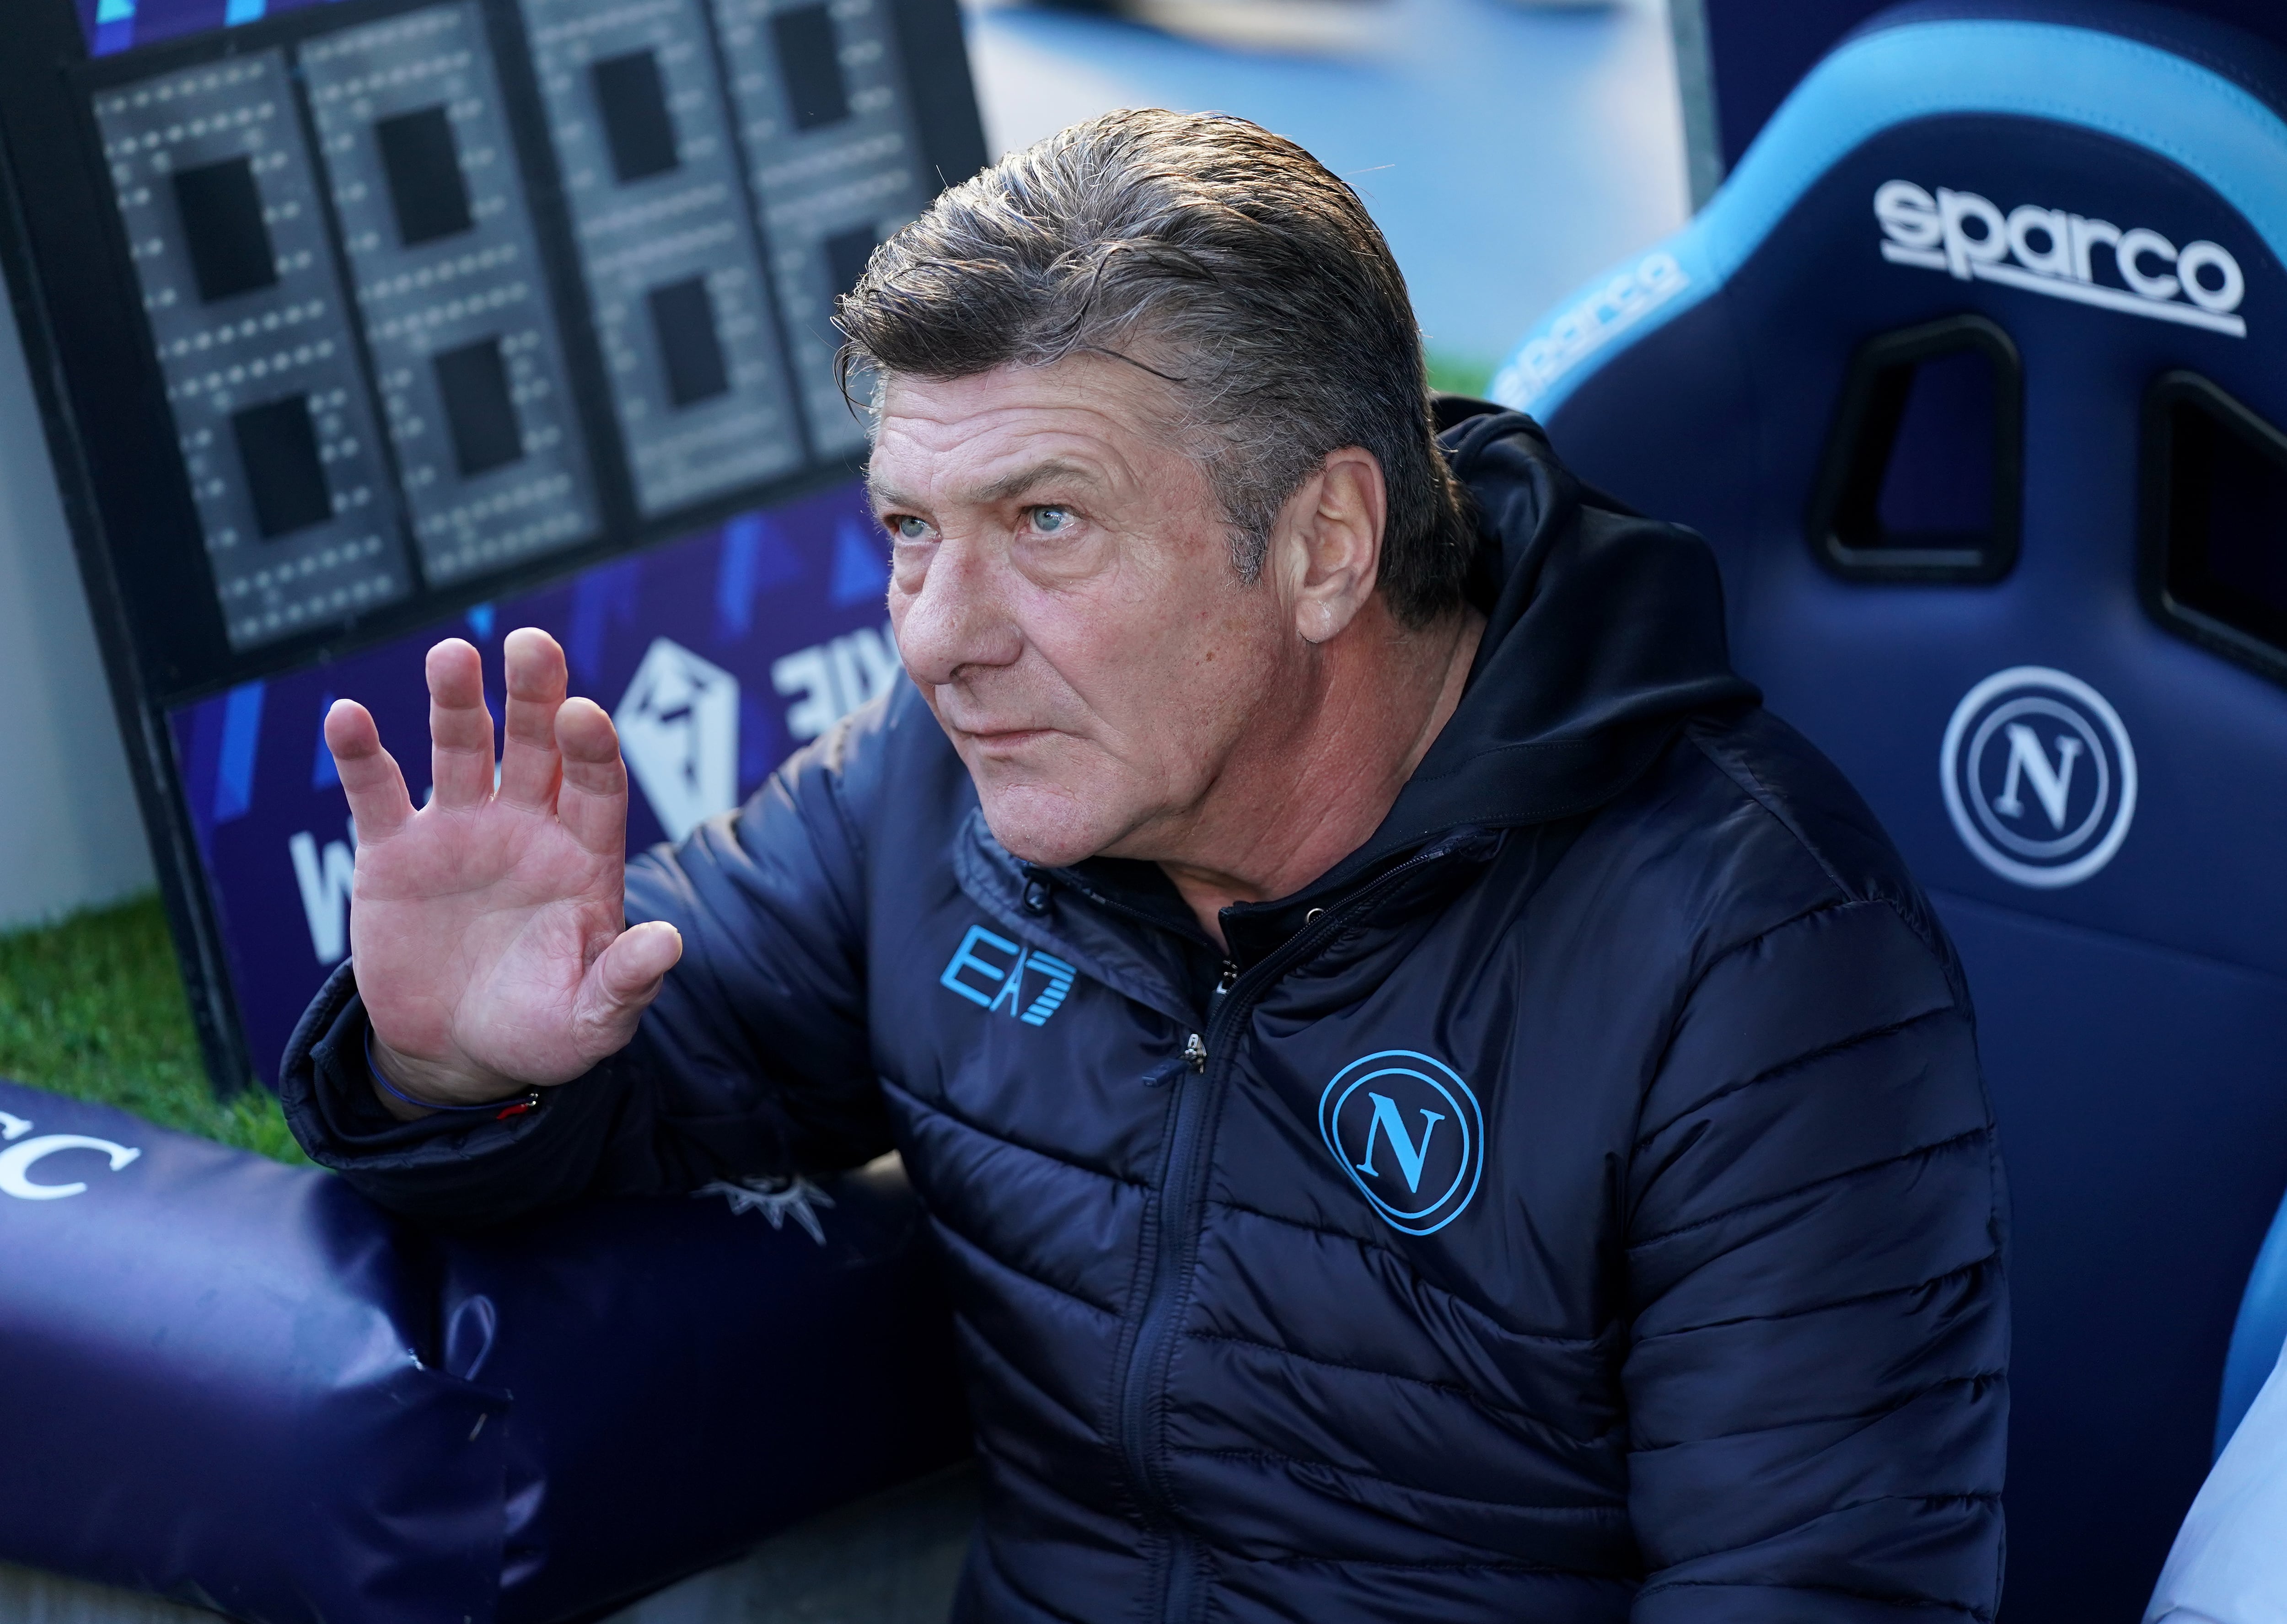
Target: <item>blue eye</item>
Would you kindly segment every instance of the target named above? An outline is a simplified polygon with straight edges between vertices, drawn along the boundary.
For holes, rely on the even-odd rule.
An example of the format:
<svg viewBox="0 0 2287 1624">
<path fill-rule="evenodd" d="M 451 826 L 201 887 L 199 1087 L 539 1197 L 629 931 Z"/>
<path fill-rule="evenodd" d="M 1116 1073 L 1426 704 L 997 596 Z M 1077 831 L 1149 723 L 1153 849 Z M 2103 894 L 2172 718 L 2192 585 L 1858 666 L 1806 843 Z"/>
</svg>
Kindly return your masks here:
<svg viewBox="0 0 2287 1624">
<path fill-rule="evenodd" d="M 1067 527 L 1074 518 L 1070 510 L 1056 506 L 1045 506 L 1033 509 L 1033 520 L 1034 527 L 1044 534 L 1056 534 Z"/>
<path fill-rule="evenodd" d="M 892 527 L 897 539 L 916 542 L 926 537 L 929 528 L 927 522 L 913 516 L 899 516 L 892 521 Z"/>
</svg>

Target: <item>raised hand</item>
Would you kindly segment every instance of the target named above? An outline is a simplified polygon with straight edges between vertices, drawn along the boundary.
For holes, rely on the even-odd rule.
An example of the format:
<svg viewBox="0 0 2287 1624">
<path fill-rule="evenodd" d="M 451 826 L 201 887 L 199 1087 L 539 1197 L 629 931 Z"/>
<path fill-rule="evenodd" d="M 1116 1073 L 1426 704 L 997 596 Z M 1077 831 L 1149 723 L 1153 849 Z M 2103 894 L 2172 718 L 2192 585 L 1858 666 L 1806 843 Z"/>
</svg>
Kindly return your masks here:
<svg viewBox="0 0 2287 1624">
<path fill-rule="evenodd" d="M 589 699 L 567 699 L 563 651 L 546 632 L 526 627 L 506 638 L 507 716 L 497 778 L 478 650 L 460 638 L 439 643 L 427 656 L 434 797 L 417 811 L 368 711 L 346 699 L 330 709 L 324 726 L 357 827 L 357 851 L 350 935 L 357 984 L 372 1023 L 378 1064 L 398 1089 L 437 1104 L 473 1104 L 574 1079 L 625 1045 L 681 951 L 680 934 L 664 923 L 624 927 L 624 850 L 628 780 L 610 717 Z"/>
</svg>

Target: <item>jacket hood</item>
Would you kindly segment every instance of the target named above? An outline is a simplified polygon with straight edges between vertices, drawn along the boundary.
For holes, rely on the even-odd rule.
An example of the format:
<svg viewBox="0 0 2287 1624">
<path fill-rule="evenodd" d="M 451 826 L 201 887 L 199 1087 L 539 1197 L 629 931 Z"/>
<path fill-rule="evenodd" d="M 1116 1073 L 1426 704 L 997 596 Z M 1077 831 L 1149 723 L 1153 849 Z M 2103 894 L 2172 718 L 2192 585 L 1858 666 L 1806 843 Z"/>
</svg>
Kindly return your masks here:
<svg viewBox="0 0 2287 1624">
<path fill-rule="evenodd" d="M 1342 876 L 1459 827 L 1527 825 L 1581 815 L 1613 798 L 1650 763 L 1688 715 L 1755 703 L 1761 693 L 1729 665 L 1721 581 L 1713 553 L 1701 538 L 1683 527 L 1647 519 L 1582 484 L 1558 462 L 1541 428 L 1530 418 L 1477 401 L 1440 400 L 1441 446 L 1477 506 L 1480 538 L 1476 595 L 1488 621 L 1461 701 L 1374 836 L 1335 872 Z"/>
</svg>

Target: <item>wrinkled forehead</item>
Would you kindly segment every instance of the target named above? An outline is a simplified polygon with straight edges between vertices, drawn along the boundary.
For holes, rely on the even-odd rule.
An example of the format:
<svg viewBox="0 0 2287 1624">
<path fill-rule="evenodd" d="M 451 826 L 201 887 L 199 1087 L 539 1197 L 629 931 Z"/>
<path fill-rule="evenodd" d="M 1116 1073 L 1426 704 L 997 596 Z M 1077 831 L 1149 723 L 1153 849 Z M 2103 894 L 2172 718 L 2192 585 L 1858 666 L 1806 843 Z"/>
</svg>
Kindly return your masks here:
<svg viewBox="0 0 2287 1624">
<path fill-rule="evenodd" d="M 899 498 L 920 502 L 1002 500 L 1049 484 L 1139 494 L 1168 476 L 1170 460 L 1185 461 L 1176 391 L 1150 373 L 1112 358 L 1086 353 L 1037 366 L 1009 365 L 963 377 L 948 379 L 887 374 L 875 390 L 874 440 L 867 479 L 877 501 Z"/>
</svg>

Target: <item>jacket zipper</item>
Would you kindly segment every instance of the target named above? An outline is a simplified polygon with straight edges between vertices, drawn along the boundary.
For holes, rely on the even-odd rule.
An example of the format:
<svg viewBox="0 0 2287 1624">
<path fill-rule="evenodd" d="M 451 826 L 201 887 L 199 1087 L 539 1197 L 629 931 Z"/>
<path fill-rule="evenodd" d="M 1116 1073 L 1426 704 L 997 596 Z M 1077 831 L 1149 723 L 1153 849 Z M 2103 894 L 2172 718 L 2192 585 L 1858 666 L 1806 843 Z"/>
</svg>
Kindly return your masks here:
<svg viewBox="0 0 2287 1624">
<path fill-rule="evenodd" d="M 1196 1604 L 1198 1566 L 1191 1536 L 1174 1514 L 1174 1501 L 1155 1468 L 1151 1436 L 1152 1400 L 1163 1383 L 1187 1283 L 1194 1264 L 1207 1161 L 1198 1153 L 1213 1089 L 1229 1071 L 1229 1035 L 1264 990 L 1414 869 L 1444 855 L 1436 848 L 1406 860 L 1363 890 L 1336 914 L 1321 914 L 1289 941 L 1242 975 L 1227 962 L 1204 1038 L 1190 1033 L 1183 1052 L 1186 1068 L 1174 1073 L 1174 1117 L 1154 1217 L 1150 1277 L 1136 1335 L 1128 1353 L 1116 1406 L 1123 1463 L 1149 1517 L 1165 1526 L 1169 1546 L 1159 1616 L 1168 1624 L 1188 1624 Z"/>
</svg>

